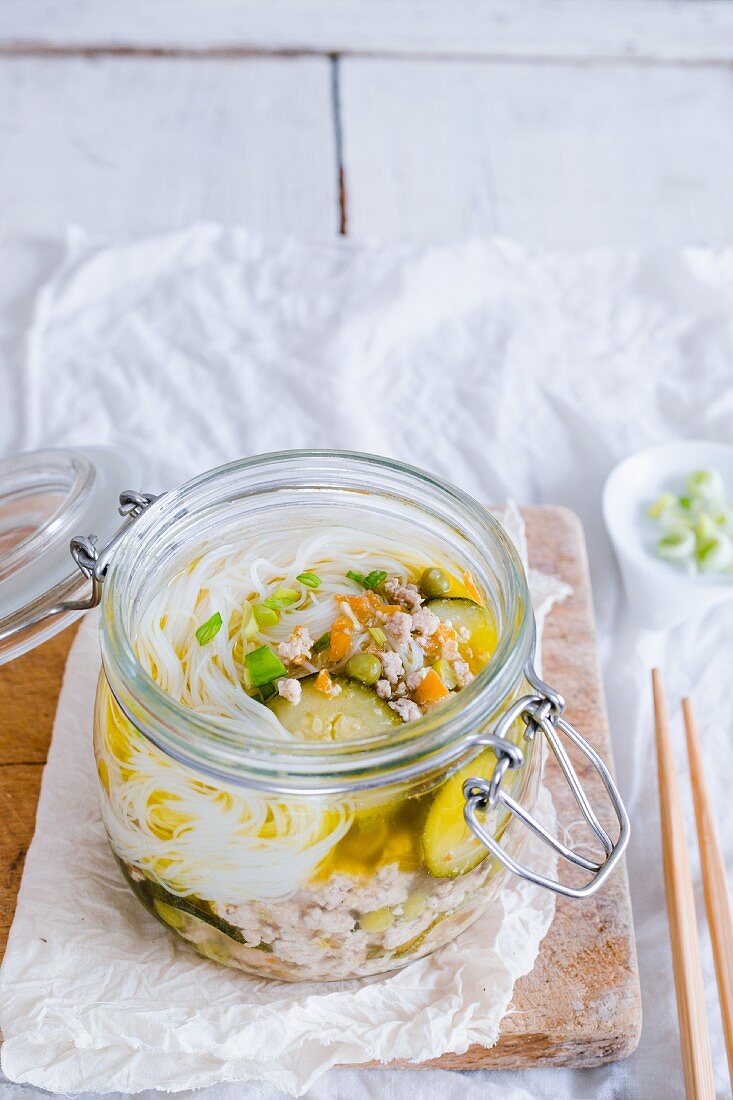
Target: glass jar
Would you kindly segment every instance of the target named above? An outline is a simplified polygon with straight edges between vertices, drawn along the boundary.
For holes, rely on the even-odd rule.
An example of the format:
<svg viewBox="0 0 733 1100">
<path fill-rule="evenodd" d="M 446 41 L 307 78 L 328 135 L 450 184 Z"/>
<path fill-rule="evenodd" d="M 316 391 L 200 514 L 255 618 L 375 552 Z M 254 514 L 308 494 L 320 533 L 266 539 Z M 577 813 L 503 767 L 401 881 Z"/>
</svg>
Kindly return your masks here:
<svg viewBox="0 0 733 1100">
<path fill-rule="evenodd" d="M 333 980 L 373 974 L 402 966 L 444 945 L 475 920 L 498 893 L 510 871 L 568 896 L 583 896 L 597 888 L 627 846 L 629 822 L 605 765 L 562 716 L 563 698 L 538 679 L 533 667 L 535 627 L 525 574 L 512 543 L 488 512 L 465 494 L 415 469 L 374 457 L 335 452 L 288 452 L 241 461 L 209 472 L 159 498 L 123 493 L 123 508 L 132 521 L 101 551 L 88 539 L 75 542 L 75 560 L 94 584 L 90 604 L 101 600 L 102 671 L 96 700 L 94 742 L 102 815 L 113 851 L 133 891 L 150 912 L 204 956 L 258 975 L 287 980 Z M 365 515 L 371 524 L 402 532 L 407 546 L 416 529 L 436 540 L 472 575 L 498 626 L 497 648 L 472 682 L 418 721 L 348 742 L 276 742 L 254 718 L 238 726 L 185 707 L 151 679 L 135 657 L 135 631 L 146 603 L 206 544 L 257 537 L 258 524 L 274 516 L 298 530 Z M 603 849 L 596 859 L 574 852 L 552 837 L 533 816 L 546 742 L 556 755 L 585 819 Z M 585 797 L 559 734 L 565 734 L 602 774 L 618 822 L 618 838 L 611 841 Z M 587 876 L 581 885 L 546 880 L 521 864 L 522 848 L 531 830 Z"/>
</svg>

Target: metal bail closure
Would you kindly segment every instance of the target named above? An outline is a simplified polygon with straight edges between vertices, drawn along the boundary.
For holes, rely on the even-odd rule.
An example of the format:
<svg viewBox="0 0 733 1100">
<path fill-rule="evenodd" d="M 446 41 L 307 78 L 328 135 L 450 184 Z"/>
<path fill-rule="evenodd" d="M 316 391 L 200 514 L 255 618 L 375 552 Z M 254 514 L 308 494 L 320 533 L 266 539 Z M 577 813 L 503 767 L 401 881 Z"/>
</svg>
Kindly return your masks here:
<svg viewBox="0 0 733 1100">
<path fill-rule="evenodd" d="M 103 581 L 115 548 L 126 535 L 130 526 L 158 497 L 152 494 L 139 493 L 133 490 L 126 490 L 119 494 L 119 514 L 127 520 L 101 549 L 97 548 L 98 539 L 97 535 L 75 536 L 70 541 L 70 553 L 81 573 L 91 580 L 91 591 L 88 597 L 60 601 L 19 622 L 11 621 L 7 627 L 0 631 L 0 641 L 4 641 L 30 629 L 50 618 L 72 612 L 81 612 L 97 606 L 101 599 Z"/>
<path fill-rule="evenodd" d="M 69 602 L 61 606 L 59 610 L 83 610 L 90 609 L 100 603 L 102 584 L 114 550 L 127 533 L 130 524 L 142 514 L 159 496 L 142 493 L 132 490 L 125 490 L 120 494 L 118 511 L 127 521 L 101 550 L 97 549 L 98 538 L 94 535 L 72 537 L 70 544 L 70 552 L 79 570 L 92 581 L 92 592 L 86 600 L 74 601 L 73 608 Z"/>
<path fill-rule="evenodd" d="M 470 829 L 500 863 L 519 877 L 568 897 L 583 898 L 593 894 L 602 884 L 620 859 L 628 844 L 630 833 L 629 819 L 615 783 L 601 757 L 562 715 L 565 704 L 563 698 L 542 682 L 530 666 L 526 675 L 535 692 L 521 698 L 503 715 L 494 732 L 484 740 L 494 748 L 497 760 L 491 779 L 469 778 L 463 784 L 465 820 Z M 519 716 L 527 723 L 526 738 L 531 739 L 540 730 L 550 746 L 572 792 L 584 820 L 604 851 L 598 859 L 590 859 L 571 849 L 554 837 L 529 813 L 501 788 L 507 770 L 518 767 L 517 747 L 503 737 Z M 590 873 L 590 877 L 584 885 L 576 887 L 545 877 L 513 859 L 481 823 L 478 815 L 495 808 L 500 804 L 567 862 Z M 591 763 L 602 779 L 618 823 L 618 835 L 614 841 L 600 823 L 589 801 L 559 734 L 567 738 Z M 505 745 L 511 745 L 512 753 L 504 750 Z"/>
</svg>

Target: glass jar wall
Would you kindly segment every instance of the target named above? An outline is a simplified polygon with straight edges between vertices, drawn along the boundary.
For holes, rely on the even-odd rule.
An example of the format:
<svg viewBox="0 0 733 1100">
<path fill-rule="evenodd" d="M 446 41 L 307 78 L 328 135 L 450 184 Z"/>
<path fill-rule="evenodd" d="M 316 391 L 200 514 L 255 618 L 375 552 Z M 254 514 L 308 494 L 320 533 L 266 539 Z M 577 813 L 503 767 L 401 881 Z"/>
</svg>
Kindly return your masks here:
<svg viewBox="0 0 733 1100">
<path fill-rule="evenodd" d="M 479 742 L 526 687 L 524 672 L 534 631 L 522 566 L 503 532 L 481 507 L 458 492 L 406 467 L 362 456 L 317 454 L 268 456 L 213 471 L 160 499 L 139 519 L 119 549 L 105 582 L 102 609 L 103 670 L 95 708 L 95 747 L 102 813 L 112 848 L 134 893 L 159 920 L 208 958 L 261 975 L 287 980 L 342 979 L 393 969 L 436 949 L 466 928 L 499 893 L 505 873 L 465 825 L 463 783 L 469 777 L 490 780 L 497 760 L 492 749 Z M 412 547 L 427 540 L 469 573 L 496 626 L 495 649 L 465 688 L 417 720 L 340 741 L 273 740 L 255 707 L 239 721 L 194 707 L 161 686 L 155 665 L 143 666 L 136 651 L 137 630 L 151 599 L 206 546 L 260 539 L 265 530 L 327 531 L 346 521 L 379 539 L 388 533 Z M 542 770 L 540 744 L 525 738 L 526 726 L 518 719 L 508 735 L 523 750 L 523 764 L 505 776 L 504 787 L 531 812 Z M 528 832 L 504 811 L 488 811 L 485 825 L 516 858 Z"/>
</svg>

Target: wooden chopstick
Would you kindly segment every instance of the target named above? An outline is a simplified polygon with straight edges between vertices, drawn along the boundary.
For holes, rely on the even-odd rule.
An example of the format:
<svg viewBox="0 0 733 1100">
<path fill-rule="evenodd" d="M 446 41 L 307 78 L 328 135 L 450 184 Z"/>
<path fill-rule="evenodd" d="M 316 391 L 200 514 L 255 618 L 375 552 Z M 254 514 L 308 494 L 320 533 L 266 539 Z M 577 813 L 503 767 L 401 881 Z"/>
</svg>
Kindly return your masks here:
<svg viewBox="0 0 733 1100">
<path fill-rule="evenodd" d="M 668 713 L 659 670 L 655 668 L 652 673 L 664 873 L 685 1084 L 688 1100 L 715 1100 L 715 1092 L 711 1049 L 707 1022 L 693 887 L 680 796 L 669 731 Z"/>
<path fill-rule="evenodd" d="M 733 927 L 726 874 L 704 773 L 702 755 L 696 726 L 689 698 L 682 701 L 699 848 L 706 908 L 713 950 L 730 1079 L 733 1084 Z"/>
</svg>

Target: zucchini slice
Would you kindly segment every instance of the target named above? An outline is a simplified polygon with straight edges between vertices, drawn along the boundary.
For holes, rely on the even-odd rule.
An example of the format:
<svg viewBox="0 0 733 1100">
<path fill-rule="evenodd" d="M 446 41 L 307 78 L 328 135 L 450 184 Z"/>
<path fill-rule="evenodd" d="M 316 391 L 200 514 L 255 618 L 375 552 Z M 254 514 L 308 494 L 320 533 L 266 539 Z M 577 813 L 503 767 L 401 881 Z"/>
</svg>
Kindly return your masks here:
<svg viewBox="0 0 733 1100">
<path fill-rule="evenodd" d="M 480 670 L 496 648 L 498 640 L 497 628 L 490 611 L 471 600 L 463 597 L 447 598 L 428 600 L 425 605 L 444 623 L 450 623 L 456 631 L 460 632 L 462 628 L 468 633 L 468 638 L 459 642 L 459 651 L 468 660 L 469 666 L 474 674 Z"/>
<path fill-rule="evenodd" d="M 479 640 L 484 642 L 485 636 L 492 638 L 495 645 L 496 631 L 490 612 L 485 608 L 470 599 L 461 597 L 443 597 L 427 601 L 425 605 L 436 615 L 441 622 L 449 622 L 457 631 L 464 627 L 471 637 L 471 644 L 478 644 Z"/>
<path fill-rule="evenodd" d="M 203 957 L 222 964 L 247 969 L 243 965 L 247 951 L 260 951 L 271 952 L 272 948 L 268 944 L 248 945 L 239 934 L 234 936 L 224 931 L 219 926 L 208 921 L 200 911 L 191 911 L 183 909 L 159 898 L 155 898 L 153 904 L 155 915 L 165 924 L 173 929 L 195 949 Z M 220 922 L 225 926 L 226 922 Z"/>
<path fill-rule="evenodd" d="M 213 930 L 242 945 L 246 942 L 241 932 L 226 921 L 203 907 L 195 904 L 188 898 L 179 897 L 170 893 L 157 883 L 151 883 L 151 894 L 152 906 L 157 916 L 166 924 L 181 932 L 187 938 L 192 938 L 195 930 Z"/>
<path fill-rule="evenodd" d="M 427 815 L 422 838 L 423 859 L 426 868 L 432 876 L 440 878 L 458 877 L 473 869 L 489 855 L 488 851 L 470 830 L 465 822 L 463 784 L 465 780 L 474 777 L 490 779 L 496 762 L 496 756 L 492 749 L 486 749 L 480 755 L 453 774 L 438 789 Z"/>
<path fill-rule="evenodd" d="M 327 695 L 315 688 L 316 674 L 299 680 L 303 693 L 300 702 L 294 705 L 281 696 L 274 696 L 265 703 L 275 714 L 286 729 L 308 741 L 345 741 L 373 735 L 385 729 L 401 726 L 402 720 L 373 689 L 359 682 L 343 677 L 335 677 L 332 683 L 342 689 L 337 695 Z"/>
<path fill-rule="evenodd" d="M 240 944 L 245 944 L 245 939 L 239 930 L 214 913 L 202 902 L 197 898 L 174 895 L 157 882 L 147 877 L 143 879 L 133 878 L 126 864 L 118 857 L 116 858 L 132 890 L 147 909 L 156 915 L 164 924 L 181 932 L 189 938 L 194 929 L 208 928 Z"/>
</svg>

